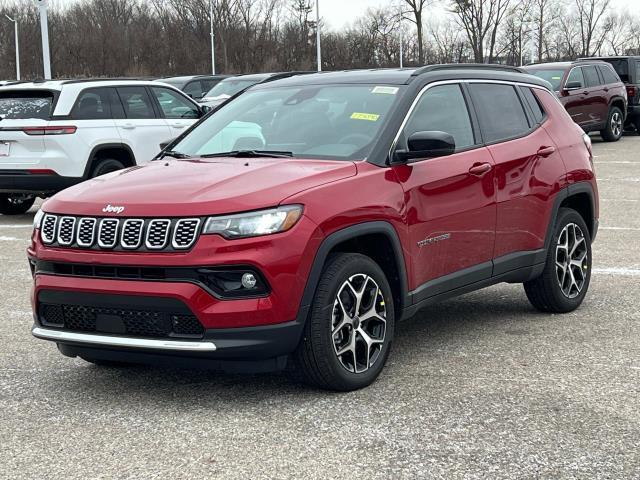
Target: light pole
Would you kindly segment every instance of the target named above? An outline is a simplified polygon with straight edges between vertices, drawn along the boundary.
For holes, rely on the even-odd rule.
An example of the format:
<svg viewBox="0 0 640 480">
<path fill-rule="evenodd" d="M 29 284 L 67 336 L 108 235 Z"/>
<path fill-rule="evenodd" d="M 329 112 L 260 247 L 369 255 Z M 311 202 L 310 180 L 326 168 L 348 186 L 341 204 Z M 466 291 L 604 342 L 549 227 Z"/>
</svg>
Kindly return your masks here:
<svg viewBox="0 0 640 480">
<path fill-rule="evenodd" d="M 317 53 L 317 67 L 318 73 L 322 71 L 321 45 L 320 24 L 319 0 L 316 0 L 316 31 Z"/>
<path fill-rule="evenodd" d="M 5 15 L 8 20 L 14 23 L 15 31 L 15 44 L 16 52 L 15 56 L 16 66 L 16 80 L 21 80 L 20 68 L 19 45 L 18 24 L 17 20 L 12 18 L 7 15 Z"/>
<path fill-rule="evenodd" d="M 211 48 L 212 75 L 216 75 L 215 58 L 215 47 L 214 24 L 214 15 L 213 0 L 209 0 L 210 12 L 210 26 Z"/>
<path fill-rule="evenodd" d="M 42 43 L 42 48 L 44 72 L 45 79 L 51 79 L 51 73 L 50 50 L 49 46 L 48 23 L 47 11 L 48 7 L 48 0 L 34 0 L 34 2 L 39 8 Z"/>
</svg>

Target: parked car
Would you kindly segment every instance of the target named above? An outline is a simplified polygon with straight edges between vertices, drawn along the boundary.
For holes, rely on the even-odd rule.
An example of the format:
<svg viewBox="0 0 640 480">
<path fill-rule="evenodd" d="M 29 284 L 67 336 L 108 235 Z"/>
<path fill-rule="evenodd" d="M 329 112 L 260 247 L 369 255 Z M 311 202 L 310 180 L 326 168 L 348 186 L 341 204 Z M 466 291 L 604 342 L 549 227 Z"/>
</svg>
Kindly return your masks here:
<svg viewBox="0 0 640 480">
<path fill-rule="evenodd" d="M 160 150 L 159 143 L 177 136 L 196 121 L 203 113 L 203 108 L 180 91 L 168 85 L 149 81 L 123 80 L 78 80 L 74 81 L 50 81 L 35 83 L 22 83 L 0 87 L 0 195 L 0 214 L 17 214 L 27 212 L 37 196 L 47 196 L 79 182 L 116 170 L 142 164 L 152 159 Z"/>
<path fill-rule="evenodd" d="M 625 124 L 626 128 L 635 130 L 640 134 L 640 56 L 614 56 L 612 57 L 595 57 L 595 59 L 609 63 L 614 69 L 620 78 L 624 83 L 627 91 L 628 105 L 627 116 Z"/>
<path fill-rule="evenodd" d="M 611 66 L 607 63 L 595 60 L 581 60 L 573 62 L 549 63 L 530 65 L 522 68 L 527 72 L 550 82 L 558 97 L 575 122 L 586 132 L 599 131 L 604 141 L 617 141 L 622 137 L 625 118 L 627 110 L 627 92 L 625 86 Z"/>
<path fill-rule="evenodd" d="M 599 206 L 590 138 L 575 124 L 543 80 L 508 67 L 480 65 L 447 65 L 408 70 L 370 70 L 298 76 L 255 86 L 205 118 L 160 158 L 142 167 L 112 173 L 68 189 L 47 200 L 37 215 L 28 255 L 35 282 L 32 297 L 35 321 L 33 336 L 57 343 L 61 353 L 100 365 L 126 362 L 268 370 L 291 368 L 312 384 L 335 390 L 352 390 L 371 384 L 380 373 L 389 355 L 397 323 L 428 304 L 501 282 L 522 283 L 530 302 L 541 311 L 559 313 L 574 311 L 587 295 L 592 267 L 591 244 L 598 230 Z"/>
<path fill-rule="evenodd" d="M 193 75 L 189 76 L 169 77 L 158 79 L 158 81 L 169 84 L 182 91 L 195 100 L 199 100 L 203 98 L 208 91 L 209 91 L 222 80 L 229 77 L 228 75 Z"/>
<path fill-rule="evenodd" d="M 200 101 L 201 104 L 211 108 L 216 108 L 230 98 L 238 94 L 252 86 L 258 84 L 277 80 L 295 75 L 305 74 L 310 72 L 281 72 L 279 73 L 267 73 L 236 76 L 225 79 L 210 90 Z"/>
</svg>

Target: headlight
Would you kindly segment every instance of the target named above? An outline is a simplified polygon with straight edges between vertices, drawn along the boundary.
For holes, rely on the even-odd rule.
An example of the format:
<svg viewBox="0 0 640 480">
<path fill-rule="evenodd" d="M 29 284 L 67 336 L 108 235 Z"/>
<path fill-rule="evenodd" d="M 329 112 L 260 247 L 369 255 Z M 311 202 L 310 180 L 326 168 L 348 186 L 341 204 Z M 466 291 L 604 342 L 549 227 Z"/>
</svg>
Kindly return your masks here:
<svg viewBox="0 0 640 480">
<path fill-rule="evenodd" d="M 45 214 L 40 208 L 35 215 L 34 218 L 33 223 L 33 227 L 34 229 L 38 229 L 41 227 L 41 223 L 43 218 Z"/>
<path fill-rule="evenodd" d="M 232 215 L 211 217 L 206 221 L 203 234 L 219 234 L 226 238 L 231 239 L 265 235 L 287 231 L 295 225 L 302 215 L 303 209 L 301 205 L 290 205 L 272 209 Z"/>
</svg>

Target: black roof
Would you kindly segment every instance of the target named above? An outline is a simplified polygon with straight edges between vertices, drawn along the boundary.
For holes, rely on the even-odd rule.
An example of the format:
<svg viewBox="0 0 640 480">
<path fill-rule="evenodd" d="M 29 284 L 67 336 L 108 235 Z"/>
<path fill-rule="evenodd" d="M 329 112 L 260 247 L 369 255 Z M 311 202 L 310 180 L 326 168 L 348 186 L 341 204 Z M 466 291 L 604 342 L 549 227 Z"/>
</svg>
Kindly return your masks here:
<svg viewBox="0 0 640 480">
<path fill-rule="evenodd" d="M 313 73 L 302 76 L 294 76 L 277 81 L 277 86 L 319 84 L 376 84 L 399 85 L 409 84 L 417 78 L 427 78 L 432 81 L 437 81 L 453 79 L 474 79 L 510 81 L 515 82 L 519 81 L 538 85 L 549 89 L 549 84 L 544 80 L 528 74 L 519 68 L 515 67 L 500 65 L 472 64 L 446 64 L 444 65 L 434 65 L 413 69 L 383 69 L 355 70 Z"/>
</svg>

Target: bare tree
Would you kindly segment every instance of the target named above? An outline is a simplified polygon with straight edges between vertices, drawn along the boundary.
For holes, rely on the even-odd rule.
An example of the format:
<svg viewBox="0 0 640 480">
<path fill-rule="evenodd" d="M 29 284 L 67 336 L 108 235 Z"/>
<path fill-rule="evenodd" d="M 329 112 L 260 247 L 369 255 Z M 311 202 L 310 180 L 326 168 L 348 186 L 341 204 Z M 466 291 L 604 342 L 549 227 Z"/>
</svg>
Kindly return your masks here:
<svg viewBox="0 0 640 480">
<path fill-rule="evenodd" d="M 412 20 L 416 27 L 417 32 L 418 52 L 418 61 L 419 65 L 424 65 L 425 59 L 424 41 L 423 20 L 423 15 L 425 8 L 430 2 L 427 0 L 403 0 L 410 8 L 414 18 Z"/>
<path fill-rule="evenodd" d="M 581 56 L 590 56 L 599 50 L 604 40 L 604 32 L 599 32 L 598 29 L 599 24 L 610 5 L 610 0 L 575 0 L 580 30 L 581 42 Z"/>
</svg>

